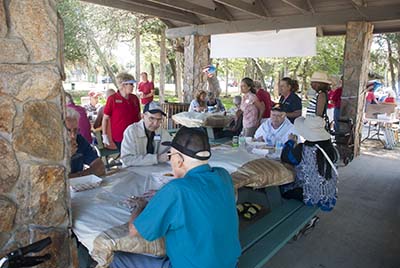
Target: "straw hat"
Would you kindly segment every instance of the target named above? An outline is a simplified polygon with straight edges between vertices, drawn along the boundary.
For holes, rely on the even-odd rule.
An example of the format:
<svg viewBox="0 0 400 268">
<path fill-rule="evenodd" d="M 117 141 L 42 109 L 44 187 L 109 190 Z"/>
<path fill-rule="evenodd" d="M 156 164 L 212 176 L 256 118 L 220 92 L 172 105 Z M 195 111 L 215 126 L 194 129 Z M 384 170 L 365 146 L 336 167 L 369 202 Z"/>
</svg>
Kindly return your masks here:
<svg viewBox="0 0 400 268">
<path fill-rule="evenodd" d="M 310 82 L 317 82 L 329 84 L 333 83 L 329 80 L 327 73 L 321 71 L 317 71 L 313 73 L 310 80 L 312 81 Z"/>
<path fill-rule="evenodd" d="M 294 127 L 298 134 L 304 138 L 306 140 L 313 142 L 322 141 L 327 140 L 331 138 L 331 136 L 325 129 L 325 122 L 323 118 L 318 116 L 307 116 L 306 118 L 302 117 L 295 119 L 294 123 Z"/>
</svg>

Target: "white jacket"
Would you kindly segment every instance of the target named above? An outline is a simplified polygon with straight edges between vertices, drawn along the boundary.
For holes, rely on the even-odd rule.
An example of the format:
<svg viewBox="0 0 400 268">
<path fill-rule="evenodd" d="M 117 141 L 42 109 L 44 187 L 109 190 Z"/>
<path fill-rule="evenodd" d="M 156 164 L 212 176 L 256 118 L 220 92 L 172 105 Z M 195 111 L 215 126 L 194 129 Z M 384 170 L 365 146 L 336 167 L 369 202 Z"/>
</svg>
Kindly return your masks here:
<svg viewBox="0 0 400 268">
<path fill-rule="evenodd" d="M 158 164 L 157 155 L 167 152 L 169 148 L 160 144 L 165 141 L 171 141 L 172 139 L 167 130 L 159 128 L 155 131 L 155 135 L 153 143 L 156 154 L 147 154 L 147 137 L 145 132 L 144 121 L 142 120 L 128 126 L 124 132 L 123 137 L 121 148 L 121 160 L 123 164 L 123 167 L 134 166 L 142 166 L 153 165 Z"/>
<path fill-rule="evenodd" d="M 285 119 L 278 129 L 274 129 L 272 126 L 270 117 L 264 122 L 262 123 L 255 133 L 254 138 L 257 139 L 261 137 L 262 137 L 265 142 L 269 141 L 272 145 L 276 144 L 276 142 L 278 142 L 285 143 L 288 139 L 289 134 L 294 133 L 294 127 L 292 123 L 286 118 Z"/>
</svg>

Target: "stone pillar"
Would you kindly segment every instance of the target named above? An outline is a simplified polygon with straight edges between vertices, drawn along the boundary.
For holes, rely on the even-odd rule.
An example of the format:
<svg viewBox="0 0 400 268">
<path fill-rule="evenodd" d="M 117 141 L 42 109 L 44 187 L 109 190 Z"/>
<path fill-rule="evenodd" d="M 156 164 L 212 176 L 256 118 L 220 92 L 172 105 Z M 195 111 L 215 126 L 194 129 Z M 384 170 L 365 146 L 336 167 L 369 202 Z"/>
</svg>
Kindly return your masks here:
<svg viewBox="0 0 400 268">
<path fill-rule="evenodd" d="M 62 22 L 56 13 L 56 0 L 0 0 L 0 216 L 0 255 L 48 236 L 52 238 L 53 244 L 44 251 L 52 254 L 53 258 L 41 267 L 72 267 L 72 251 L 69 235 L 69 230 L 71 225 L 69 207 L 70 207 L 66 181 L 67 177 L 66 167 L 69 162 L 69 156 L 66 131 L 63 125 L 64 106 L 61 80 L 64 76 L 62 54 L 63 47 L 62 38 Z"/>
<path fill-rule="evenodd" d="M 200 90 L 207 90 L 207 76 L 202 72 L 203 68 L 209 64 L 209 52 L 208 45 L 210 37 L 206 36 L 191 35 L 185 37 L 184 52 L 184 68 L 183 91 L 183 101 L 189 103 L 194 97 L 196 92 Z"/>
<path fill-rule="evenodd" d="M 366 83 L 368 79 L 368 68 L 370 55 L 370 51 L 373 35 L 373 24 L 366 22 L 348 22 L 347 25 L 345 46 L 344 59 L 344 77 L 342 98 L 341 105 L 341 117 L 347 118 L 351 118 L 355 124 L 355 142 L 354 150 L 355 156 L 359 155 L 362 129 L 362 124 L 363 112 L 365 103 Z"/>
</svg>

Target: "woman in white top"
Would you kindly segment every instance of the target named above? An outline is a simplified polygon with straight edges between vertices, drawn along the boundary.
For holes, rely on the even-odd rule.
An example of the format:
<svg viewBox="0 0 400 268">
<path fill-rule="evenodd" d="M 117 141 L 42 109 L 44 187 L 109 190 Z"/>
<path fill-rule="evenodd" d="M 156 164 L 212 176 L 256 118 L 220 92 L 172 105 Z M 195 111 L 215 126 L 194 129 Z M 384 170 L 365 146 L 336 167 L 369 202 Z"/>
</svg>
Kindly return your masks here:
<svg viewBox="0 0 400 268">
<path fill-rule="evenodd" d="M 195 97 L 196 98 L 192 100 L 189 107 L 189 112 L 205 112 L 207 111 L 207 107 L 206 98 L 207 94 L 206 91 L 202 90 L 198 91 Z"/>
</svg>

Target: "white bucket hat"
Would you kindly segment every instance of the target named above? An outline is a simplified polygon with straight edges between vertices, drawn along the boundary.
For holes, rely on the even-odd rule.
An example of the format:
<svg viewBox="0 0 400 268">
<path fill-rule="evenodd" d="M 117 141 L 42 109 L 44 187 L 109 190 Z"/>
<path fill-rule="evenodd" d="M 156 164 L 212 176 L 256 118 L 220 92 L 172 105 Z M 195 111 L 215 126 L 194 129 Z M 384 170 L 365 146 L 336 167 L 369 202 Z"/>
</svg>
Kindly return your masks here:
<svg viewBox="0 0 400 268">
<path fill-rule="evenodd" d="M 306 118 L 302 117 L 295 119 L 294 123 L 294 127 L 298 134 L 304 138 L 306 140 L 313 142 L 322 141 L 327 140 L 331 138 L 331 136 L 325 129 L 325 121 L 322 117 L 316 116 L 307 116 Z"/>
<path fill-rule="evenodd" d="M 333 83 L 329 80 L 327 73 L 321 71 L 317 71 L 313 73 L 310 79 L 312 83 L 313 82 L 319 82 L 329 84 Z"/>
</svg>

